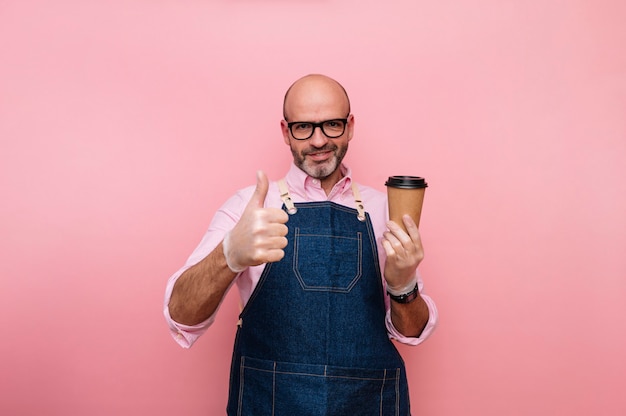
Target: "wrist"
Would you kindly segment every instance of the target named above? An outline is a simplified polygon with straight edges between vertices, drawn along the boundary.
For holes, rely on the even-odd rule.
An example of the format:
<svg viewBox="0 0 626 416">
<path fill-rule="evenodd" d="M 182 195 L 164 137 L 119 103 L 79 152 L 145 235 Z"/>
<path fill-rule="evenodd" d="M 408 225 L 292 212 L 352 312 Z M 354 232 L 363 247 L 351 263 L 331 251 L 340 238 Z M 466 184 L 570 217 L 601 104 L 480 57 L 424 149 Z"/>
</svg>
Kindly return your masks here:
<svg viewBox="0 0 626 416">
<path fill-rule="evenodd" d="M 390 299 L 398 303 L 407 304 L 413 301 L 419 297 L 419 293 L 418 286 L 417 282 L 414 282 L 412 289 L 408 290 L 408 291 L 398 295 L 394 294 L 387 290 L 387 293 L 390 297 Z"/>
<path fill-rule="evenodd" d="M 399 296 L 407 293 L 411 291 L 416 287 L 417 283 L 417 276 L 415 276 L 410 280 L 402 285 L 392 285 L 387 282 L 387 286 L 386 290 L 390 295 Z"/>
<path fill-rule="evenodd" d="M 238 265 L 231 255 L 230 236 L 231 232 L 228 232 L 225 236 L 222 242 L 223 253 L 227 265 L 229 269 L 233 272 L 237 274 L 245 270 L 247 267 Z"/>
</svg>

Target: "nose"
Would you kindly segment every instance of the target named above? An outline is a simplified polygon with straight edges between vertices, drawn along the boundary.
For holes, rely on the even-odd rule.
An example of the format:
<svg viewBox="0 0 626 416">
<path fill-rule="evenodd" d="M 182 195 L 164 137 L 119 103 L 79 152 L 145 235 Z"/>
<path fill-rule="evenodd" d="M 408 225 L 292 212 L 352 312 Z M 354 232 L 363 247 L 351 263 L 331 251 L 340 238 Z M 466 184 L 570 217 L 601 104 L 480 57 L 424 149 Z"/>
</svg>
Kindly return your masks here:
<svg viewBox="0 0 626 416">
<path fill-rule="evenodd" d="M 312 136 L 309 139 L 309 143 L 314 147 L 320 148 L 324 146 L 329 140 L 327 136 L 323 133 L 321 126 L 316 126 L 314 129 Z"/>
</svg>

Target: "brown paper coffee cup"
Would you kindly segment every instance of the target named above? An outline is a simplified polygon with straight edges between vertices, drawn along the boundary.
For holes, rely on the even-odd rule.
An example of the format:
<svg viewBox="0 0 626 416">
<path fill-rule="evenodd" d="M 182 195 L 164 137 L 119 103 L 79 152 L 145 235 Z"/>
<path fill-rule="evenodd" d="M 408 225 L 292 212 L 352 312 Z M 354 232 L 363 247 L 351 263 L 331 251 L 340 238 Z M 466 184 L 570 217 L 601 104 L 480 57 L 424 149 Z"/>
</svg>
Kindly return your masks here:
<svg viewBox="0 0 626 416">
<path fill-rule="evenodd" d="M 419 226 L 425 190 L 428 185 L 423 177 L 411 176 L 390 176 L 386 182 L 388 198 L 389 212 L 390 219 L 407 231 L 402 220 L 403 214 L 408 214 L 414 221 L 419 228 Z"/>
</svg>

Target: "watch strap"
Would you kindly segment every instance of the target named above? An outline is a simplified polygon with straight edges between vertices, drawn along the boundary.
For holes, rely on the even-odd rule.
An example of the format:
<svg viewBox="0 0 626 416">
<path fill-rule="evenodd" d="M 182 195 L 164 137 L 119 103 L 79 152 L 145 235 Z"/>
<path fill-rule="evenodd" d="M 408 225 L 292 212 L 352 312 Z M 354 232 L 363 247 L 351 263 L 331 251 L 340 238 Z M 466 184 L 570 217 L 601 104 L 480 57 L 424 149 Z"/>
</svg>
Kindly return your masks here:
<svg viewBox="0 0 626 416">
<path fill-rule="evenodd" d="M 400 295 L 394 295 L 388 292 L 387 293 L 392 300 L 398 303 L 405 304 L 409 303 L 413 301 L 419 296 L 418 286 L 417 282 L 414 288 L 414 289 L 407 293 Z"/>
</svg>

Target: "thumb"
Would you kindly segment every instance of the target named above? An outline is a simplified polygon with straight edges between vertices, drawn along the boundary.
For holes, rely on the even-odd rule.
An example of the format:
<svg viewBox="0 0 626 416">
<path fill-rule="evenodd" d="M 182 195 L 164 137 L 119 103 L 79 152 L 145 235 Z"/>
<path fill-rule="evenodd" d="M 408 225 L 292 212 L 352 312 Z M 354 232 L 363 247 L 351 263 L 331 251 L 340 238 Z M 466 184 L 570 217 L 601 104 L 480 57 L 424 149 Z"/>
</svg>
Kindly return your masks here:
<svg viewBox="0 0 626 416">
<path fill-rule="evenodd" d="M 265 173 L 260 169 L 257 173 L 257 182 L 255 190 L 248 204 L 250 206 L 262 208 L 264 204 L 267 194 L 269 187 L 269 182 L 267 177 Z"/>
</svg>

